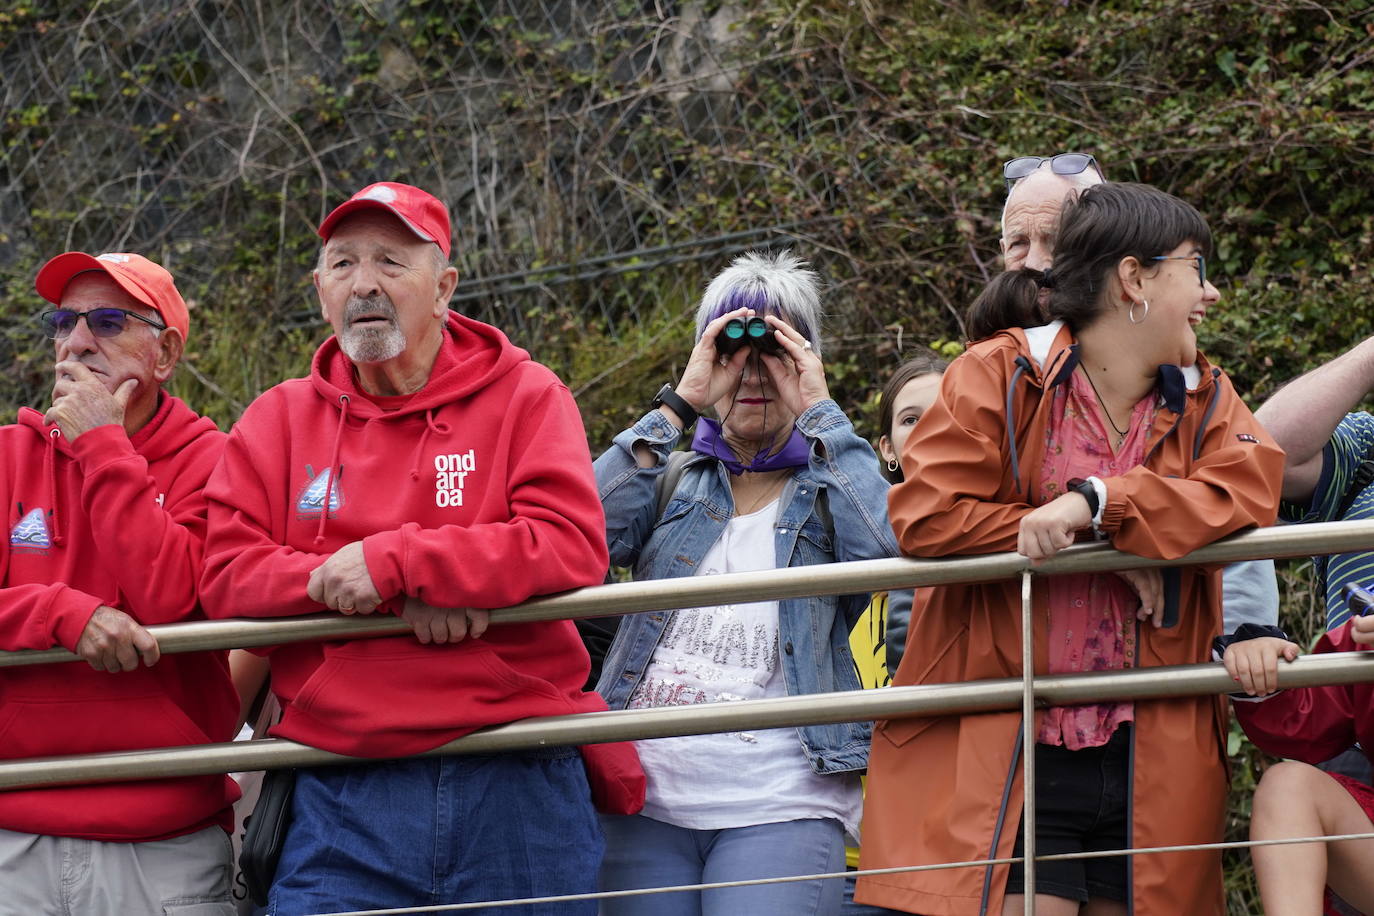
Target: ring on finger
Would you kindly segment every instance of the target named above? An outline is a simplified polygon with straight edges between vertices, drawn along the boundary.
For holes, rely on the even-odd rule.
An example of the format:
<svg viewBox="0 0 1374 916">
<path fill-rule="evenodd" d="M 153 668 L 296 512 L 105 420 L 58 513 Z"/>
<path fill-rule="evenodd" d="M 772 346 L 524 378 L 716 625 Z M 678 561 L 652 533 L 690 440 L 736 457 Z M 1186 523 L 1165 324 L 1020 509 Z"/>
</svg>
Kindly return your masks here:
<svg viewBox="0 0 1374 916">
<path fill-rule="evenodd" d="M 812 350 L 812 342 L 808 340 L 803 342 L 802 347 L 805 350 Z"/>
</svg>

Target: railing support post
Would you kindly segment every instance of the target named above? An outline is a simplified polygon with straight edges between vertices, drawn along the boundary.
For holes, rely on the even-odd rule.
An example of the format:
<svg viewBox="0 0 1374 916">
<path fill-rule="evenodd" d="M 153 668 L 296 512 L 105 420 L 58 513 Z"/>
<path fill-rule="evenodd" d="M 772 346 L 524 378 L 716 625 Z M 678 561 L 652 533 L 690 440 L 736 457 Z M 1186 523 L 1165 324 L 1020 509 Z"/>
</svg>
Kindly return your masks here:
<svg viewBox="0 0 1374 916">
<path fill-rule="evenodd" d="M 1034 916 L 1036 892 L 1035 791 L 1035 754 L 1036 734 L 1034 692 L 1034 642 L 1032 588 L 1032 572 L 1026 569 L 1022 574 L 1021 589 L 1023 650 L 1022 707 L 1023 808 L 1022 829 L 1023 838 L 1024 914 Z"/>
</svg>

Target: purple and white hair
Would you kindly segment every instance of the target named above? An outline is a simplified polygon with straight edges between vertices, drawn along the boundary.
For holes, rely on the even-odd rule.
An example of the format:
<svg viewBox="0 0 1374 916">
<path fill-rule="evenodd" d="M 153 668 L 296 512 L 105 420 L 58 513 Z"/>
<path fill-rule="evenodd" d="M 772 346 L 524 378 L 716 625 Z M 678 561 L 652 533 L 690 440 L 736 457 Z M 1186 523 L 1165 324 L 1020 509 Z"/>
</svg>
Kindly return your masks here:
<svg viewBox="0 0 1374 916">
<path fill-rule="evenodd" d="M 811 342 L 813 352 L 819 356 L 822 350 L 820 326 L 823 315 L 819 299 L 817 274 L 806 267 L 806 262 L 786 250 L 775 254 L 763 252 L 748 252 L 738 257 L 709 284 L 696 314 L 695 339 L 700 339 L 707 324 L 716 318 L 741 307 L 753 308 L 759 315 L 772 314 L 783 319 Z"/>
</svg>

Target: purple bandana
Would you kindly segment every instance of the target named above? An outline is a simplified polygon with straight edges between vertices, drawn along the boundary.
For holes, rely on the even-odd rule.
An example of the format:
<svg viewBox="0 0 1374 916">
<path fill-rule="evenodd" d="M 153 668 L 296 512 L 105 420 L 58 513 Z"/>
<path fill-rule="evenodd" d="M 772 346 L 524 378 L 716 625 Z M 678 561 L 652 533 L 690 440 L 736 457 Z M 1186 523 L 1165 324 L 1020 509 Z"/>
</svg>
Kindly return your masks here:
<svg viewBox="0 0 1374 916">
<path fill-rule="evenodd" d="M 762 472 L 808 466 L 810 456 L 810 446 L 801 432 L 794 427 L 790 436 L 781 449 L 775 452 L 759 452 L 748 465 L 742 464 L 721 434 L 720 422 L 706 418 L 699 418 L 692 444 L 692 450 L 719 460 L 731 474 L 738 475 L 745 471 Z"/>
</svg>

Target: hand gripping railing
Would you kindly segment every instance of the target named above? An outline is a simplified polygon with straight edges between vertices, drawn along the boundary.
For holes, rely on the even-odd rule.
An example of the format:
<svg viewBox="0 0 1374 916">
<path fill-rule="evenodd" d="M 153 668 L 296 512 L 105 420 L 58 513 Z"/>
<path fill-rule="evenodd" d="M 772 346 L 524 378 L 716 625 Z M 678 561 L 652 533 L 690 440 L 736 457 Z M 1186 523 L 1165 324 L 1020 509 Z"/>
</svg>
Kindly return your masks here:
<svg viewBox="0 0 1374 916">
<path fill-rule="evenodd" d="M 891 559 L 848 562 L 705 577 L 644 581 L 589 587 L 492 611 L 491 624 L 604 616 L 813 595 L 855 594 L 888 589 L 1012 579 L 1029 569 L 1038 574 L 1083 573 L 1166 566 L 1227 563 L 1246 559 L 1374 550 L 1374 520 L 1274 527 L 1245 532 L 1215 543 L 1174 560 L 1154 560 L 1116 551 L 1105 543 L 1074 545 L 1037 567 L 1017 553 L 1006 553 L 933 560 Z M 411 632 L 408 623 L 389 615 L 350 617 L 327 613 L 280 619 L 198 621 L 149 627 L 163 654 L 272 645 L 324 639 L 390 636 Z M 77 661 L 79 657 L 64 649 L 0 652 L 0 667 Z"/>
<path fill-rule="evenodd" d="M 511 751 L 546 745 L 565 745 L 923 715 L 949 715 L 1021 708 L 1028 722 L 1030 707 L 1233 692 L 1235 684 L 1218 664 L 1204 664 L 1032 677 L 1022 678 L 820 694 L 663 709 L 636 709 L 532 719 L 484 729 L 420 756 Z M 1284 557 L 1374 549 L 1374 522 L 1340 522 L 1255 530 L 1231 537 L 1174 560 L 1152 560 L 1114 551 L 1107 544 L 1076 545 L 1034 568 L 1019 554 L 998 554 L 947 560 L 877 560 L 705 577 L 592 587 L 492 612 L 492 624 L 631 613 L 812 595 L 861 593 L 883 589 L 999 580 L 1022 576 L 1023 615 L 1029 604 L 1031 576 L 1181 565 L 1214 564 L 1264 557 Z M 249 742 L 19 760 L 0 763 L 0 789 L 180 776 L 294 766 L 346 763 L 357 760 L 280 739 Z M 392 617 L 352 618 L 326 614 L 294 619 L 210 621 L 151 627 L 164 653 L 269 645 L 326 638 L 396 635 L 410 631 L 406 622 Z M 1280 687 L 1374 681 L 1374 653 L 1353 652 L 1303 657 L 1279 667 Z M 76 661 L 66 649 L 0 653 L 0 667 Z M 1033 753 L 1026 756 L 1027 817 L 1033 817 Z M 1026 842 L 1026 885 L 1033 889 L 1034 846 L 1030 828 Z M 1026 912 L 1034 914 L 1034 893 L 1026 894 Z"/>
<path fill-rule="evenodd" d="M 642 612 L 809 595 L 862 593 L 881 589 L 1008 579 L 1030 569 L 1039 574 L 1078 573 L 1374 549 L 1374 520 L 1266 528 L 1242 533 L 1167 562 L 1118 552 L 1103 544 L 1075 545 L 1035 568 L 1015 552 L 942 560 L 889 559 L 591 587 L 492 612 L 492 624 Z M 582 744 L 747 729 L 1017 709 L 1023 699 L 1021 678 L 809 695 L 686 707 L 623 710 L 531 719 L 485 729 L 433 749 L 428 755 L 501 752 L 547 745 Z M 354 762 L 351 758 L 281 739 L 18 760 L 0 762 L 0 789 Z M 294 619 L 206 621 L 150 627 L 164 653 L 265 645 L 328 638 L 394 635 L 410 631 L 406 622 L 394 617 L 351 617 L 329 614 Z M 1198 665 L 1035 677 L 1032 686 L 1035 702 L 1040 706 L 1231 692 L 1236 686 L 1217 664 Z M 1374 680 L 1374 655 L 1351 653 L 1302 658 L 1280 668 L 1280 685 L 1292 686 Z M 0 653 L 0 666 L 74 661 L 78 657 L 62 649 Z"/>
</svg>

